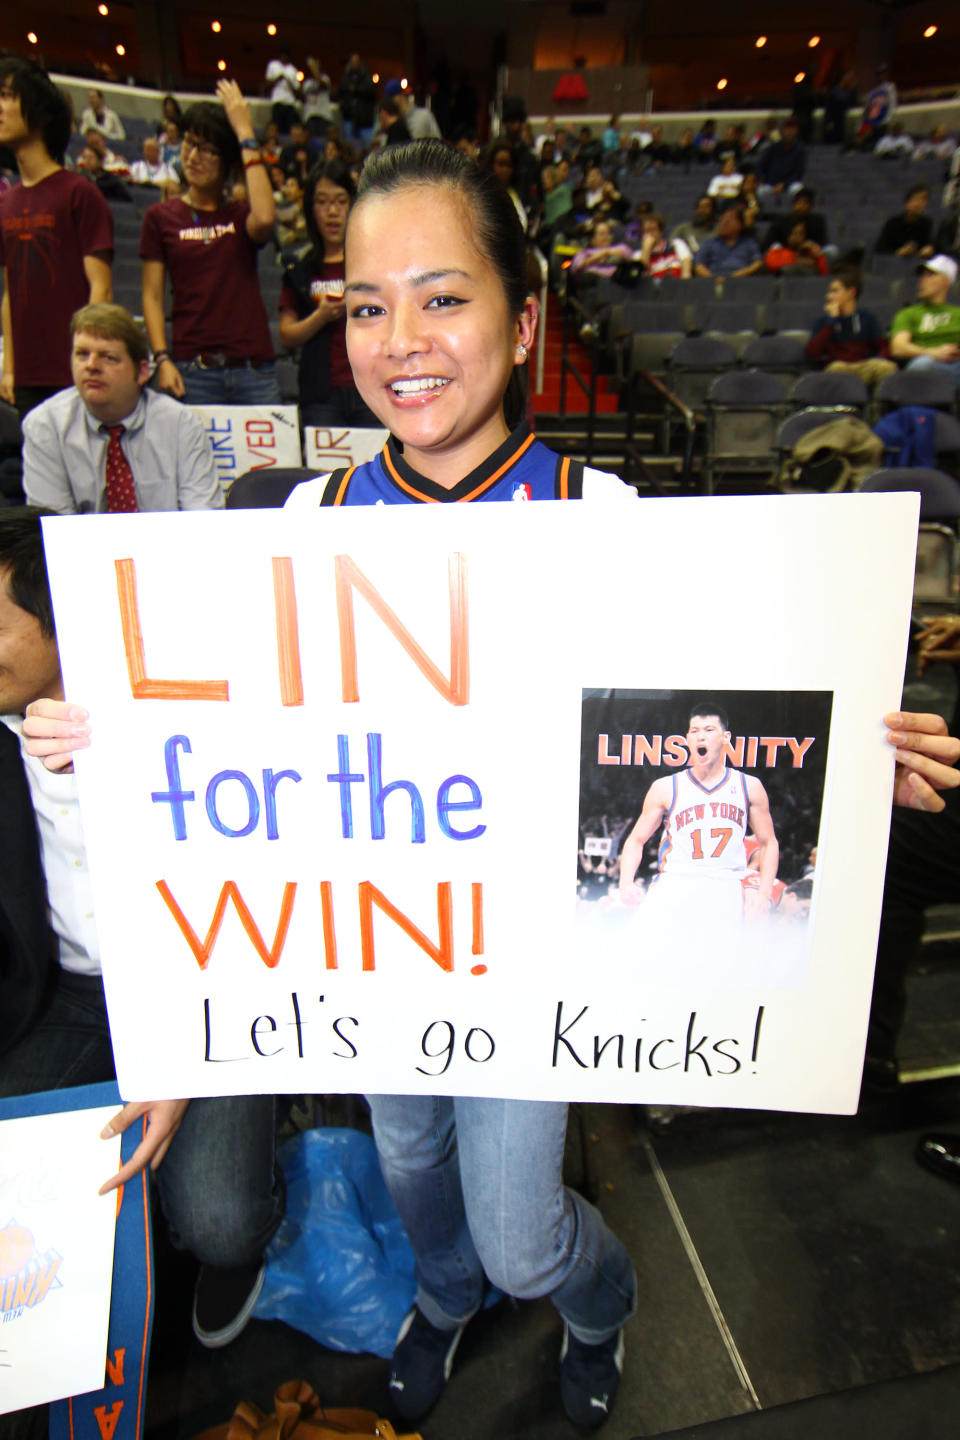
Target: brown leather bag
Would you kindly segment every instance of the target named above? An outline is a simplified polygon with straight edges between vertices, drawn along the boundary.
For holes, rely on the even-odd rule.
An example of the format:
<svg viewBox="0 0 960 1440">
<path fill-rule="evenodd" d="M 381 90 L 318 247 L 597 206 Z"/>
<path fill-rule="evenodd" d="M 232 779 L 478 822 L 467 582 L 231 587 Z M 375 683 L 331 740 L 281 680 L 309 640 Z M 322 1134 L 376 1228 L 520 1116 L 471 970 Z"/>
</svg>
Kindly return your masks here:
<svg viewBox="0 0 960 1440">
<path fill-rule="evenodd" d="M 344 1408 L 326 1409 L 308 1381 L 292 1380 L 280 1385 L 275 1392 L 275 1413 L 264 1413 L 255 1403 L 240 1401 L 230 1422 L 197 1435 L 196 1440 L 369 1440 L 372 1436 L 384 1440 L 423 1440 L 417 1433 L 398 1435 L 391 1423 L 368 1410 Z"/>
</svg>

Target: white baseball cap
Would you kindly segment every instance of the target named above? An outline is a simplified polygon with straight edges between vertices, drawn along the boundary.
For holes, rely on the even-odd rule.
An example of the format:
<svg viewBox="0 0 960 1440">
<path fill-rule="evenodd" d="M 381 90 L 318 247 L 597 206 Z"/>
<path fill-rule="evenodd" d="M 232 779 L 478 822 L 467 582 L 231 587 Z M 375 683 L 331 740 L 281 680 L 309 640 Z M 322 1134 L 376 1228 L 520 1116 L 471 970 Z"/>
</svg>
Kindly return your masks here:
<svg viewBox="0 0 960 1440">
<path fill-rule="evenodd" d="M 957 261 L 949 256 L 941 254 L 932 256 L 916 269 L 918 274 L 924 271 L 931 271 L 946 276 L 951 285 L 956 282 L 958 273 Z"/>
</svg>

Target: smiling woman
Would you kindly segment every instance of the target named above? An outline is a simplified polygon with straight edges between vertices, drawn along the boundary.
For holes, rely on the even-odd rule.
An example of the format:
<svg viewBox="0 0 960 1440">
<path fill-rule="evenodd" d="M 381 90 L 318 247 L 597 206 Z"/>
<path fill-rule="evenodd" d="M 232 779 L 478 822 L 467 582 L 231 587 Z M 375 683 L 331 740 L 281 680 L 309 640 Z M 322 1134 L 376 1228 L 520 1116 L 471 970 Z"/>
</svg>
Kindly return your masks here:
<svg viewBox="0 0 960 1440">
<path fill-rule="evenodd" d="M 346 236 L 347 345 L 359 393 L 392 435 L 376 461 L 295 487 L 288 504 L 296 510 L 331 504 L 401 504 L 586 498 L 629 503 L 636 497 L 619 480 L 552 455 L 529 431 L 522 378 L 536 332 L 538 302 L 527 292 L 525 238 L 511 198 L 496 177 L 437 140 L 390 147 L 366 162 Z M 430 1410 L 444 1388 L 462 1332 L 482 1303 L 487 1280 L 523 1299 L 549 1295 L 566 1324 L 560 1395 L 570 1420 L 592 1428 L 606 1419 L 614 1403 L 622 1360 L 622 1326 L 634 1308 L 636 1283 L 630 1256 L 591 1206 L 563 1186 L 561 1172 L 566 1105 L 470 1098 L 370 1096 L 374 1130 L 383 1171 L 417 1258 L 418 1301 L 400 1331 L 391 1369 L 391 1399 L 404 1420 L 416 1421 Z"/>
</svg>

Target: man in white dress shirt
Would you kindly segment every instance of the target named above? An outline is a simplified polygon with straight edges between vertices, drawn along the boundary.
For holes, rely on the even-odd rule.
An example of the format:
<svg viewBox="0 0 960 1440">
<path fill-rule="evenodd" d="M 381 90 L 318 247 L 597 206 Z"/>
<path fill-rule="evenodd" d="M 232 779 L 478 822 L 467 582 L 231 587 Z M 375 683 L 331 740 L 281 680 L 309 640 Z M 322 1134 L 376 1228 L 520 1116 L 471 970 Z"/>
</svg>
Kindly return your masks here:
<svg viewBox="0 0 960 1440">
<path fill-rule="evenodd" d="M 192 410 L 162 393 L 145 389 L 151 372 L 145 335 L 127 311 L 118 305 L 100 304 L 81 308 L 71 321 L 73 387 L 59 392 L 33 410 L 24 422 L 23 483 L 28 502 L 63 514 L 92 513 L 119 509 L 149 511 L 221 508 L 223 501 L 212 450 L 201 419 Z M 114 483 L 119 477 L 126 502 L 119 503 Z"/>
</svg>

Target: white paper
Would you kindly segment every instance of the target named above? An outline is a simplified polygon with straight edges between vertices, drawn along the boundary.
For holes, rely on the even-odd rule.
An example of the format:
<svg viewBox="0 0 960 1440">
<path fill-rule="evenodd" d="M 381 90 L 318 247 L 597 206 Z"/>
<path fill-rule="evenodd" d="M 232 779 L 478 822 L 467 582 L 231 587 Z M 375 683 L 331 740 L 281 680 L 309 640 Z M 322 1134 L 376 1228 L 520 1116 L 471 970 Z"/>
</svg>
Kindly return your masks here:
<svg viewBox="0 0 960 1440">
<path fill-rule="evenodd" d="M 228 405 L 191 407 L 202 420 L 213 451 L 216 470 L 222 486 L 227 491 L 238 476 L 250 470 L 300 466 L 301 462 L 301 447 L 297 405 L 249 406 Z"/>
<path fill-rule="evenodd" d="M 296 1091 L 456 1093 L 827 1110 L 856 1107 L 892 792 L 893 758 L 880 718 L 899 705 L 911 594 L 918 498 L 908 495 L 640 501 L 634 508 L 552 504 L 326 509 L 294 519 L 280 512 L 85 518 L 82 548 L 69 519 L 44 522 L 67 695 L 91 709 L 94 741 L 77 766 L 119 1080 L 129 1097 Z M 830 732 L 814 737 L 824 763 L 812 914 L 797 952 L 770 968 L 695 966 L 679 977 L 665 952 L 582 940 L 576 886 L 583 694 L 591 689 L 741 693 L 773 704 L 778 694 L 826 696 Z M 436 668 L 432 684 L 348 577 L 361 573 Z M 118 566 L 135 581 L 143 654 L 128 666 L 118 598 Z M 460 704 L 451 652 L 451 594 L 466 600 L 459 631 L 469 662 L 469 697 Z M 229 700 L 150 698 L 152 680 L 213 682 Z M 279 633 L 297 638 L 302 701 L 280 682 Z M 342 699 L 351 652 L 340 622 L 352 611 L 359 700 Z M 279 623 L 274 556 L 295 599 Z M 637 811 L 646 774 L 634 766 Z"/>
<path fill-rule="evenodd" d="M 119 1168 L 120 1136 L 101 1141 L 100 1132 L 117 1109 L 113 1106 L 0 1121 L 0 1414 L 103 1388 L 110 1307 L 117 1193 L 98 1196 L 99 1187 Z"/>
</svg>

